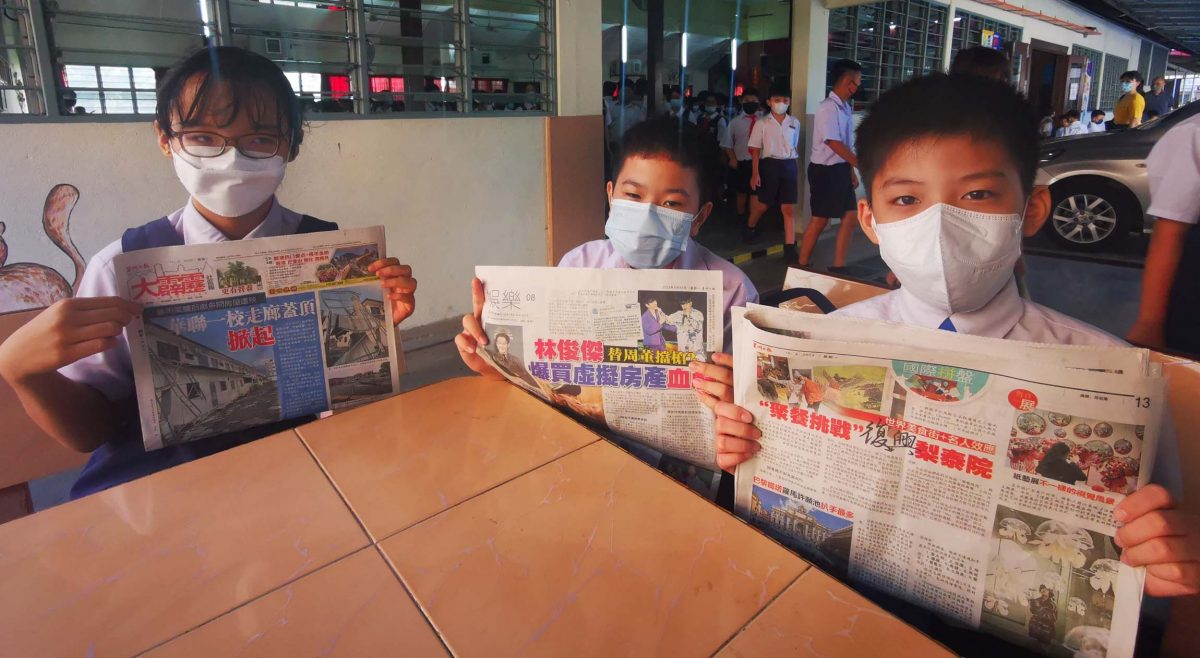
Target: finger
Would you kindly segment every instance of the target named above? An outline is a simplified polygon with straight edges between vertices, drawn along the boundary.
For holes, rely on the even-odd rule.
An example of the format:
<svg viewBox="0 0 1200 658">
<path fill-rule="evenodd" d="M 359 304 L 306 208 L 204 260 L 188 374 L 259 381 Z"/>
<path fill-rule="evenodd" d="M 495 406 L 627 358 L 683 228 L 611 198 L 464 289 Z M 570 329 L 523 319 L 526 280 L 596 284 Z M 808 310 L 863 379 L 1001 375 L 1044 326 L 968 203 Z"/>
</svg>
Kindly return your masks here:
<svg viewBox="0 0 1200 658">
<path fill-rule="evenodd" d="M 737 405 L 730 402 L 721 402 L 714 410 L 717 416 L 740 421 L 744 423 L 749 423 L 753 422 L 753 417 L 750 412 Z"/>
<path fill-rule="evenodd" d="M 368 265 L 368 272 L 376 272 L 381 269 L 394 265 L 399 265 L 399 259 L 392 257 L 391 258 L 377 259 Z"/>
<path fill-rule="evenodd" d="M 123 306 L 115 306 L 103 308 L 72 312 L 62 318 L 72 326 L 77 326 L 89 324 L 97 324 L 109 322 L 117 322 L 123 326 L 128 324 L 138 314 Z"/>
<path fill-rule="evenodd" d="M 1148 576 L 1153 576 L 1161 580 L 1200 588 L 1200 562 L 1177 562 L 1177 563 L 1155 564 L 1147 566 L 1146 571 Z"/>
<path fill-rule="evenodd" d="M 1115 537 L 1117 545 L 1121 547 L 1135 546 L 1157 537 L 1186 535 L 1191 530 L 1190 517 L 1184 513 L 1174 510 L 1157 510 L 1143 515 L 1127 523 L 1117 531 Z"/>
<path fill-rule="evenodd" d="M 753 454 L 761 450 L 761 444 L 757 441 L 722 434 L 718 434 L 716 444 L 718 453 L 746 453 Z"/>
<path fill-rule="evenodd" d="M 105 322 L 93 323 L 70 328 L 63 337 L 65 343 L 70 344 L 84 343 L 100 338 L 109 338 L 114 337 L 122 333 L 125 325 L 116 321 L 107 321 Z"/>
<path fill-rule="evenodd" d="M 474 338 L 465 332 L 457 334 L 454 341 L 459 352 L 465 354 L 475 354 L 478 345 Z"/>
<path fill-rule="evenodd" d="M 702 404 L 710 410 L 714 410 L 717 404 L 721 402 L 721 400 L 698 389 L 694 389 Z"/>
<path fill-rule="evenodd" d="M 726 453 L 717 455 L 717 464 L 723 470 L 729 473 L 734 473 L 737 466 L 742 463 L 750 459 L 755 455 L 743 453 Z"/>
<path fill-rule="evenodd" d="M 698 361 L 693 361 L 689 364 L 691 369 L 698 377 L 732 386 L 733 382 L 732 370 L 725 366 L 717 364 L 711 364 Z"/>
<path fill-rule="evenodd" d="M 1157 537 L 1140 544 L 1132 546 L 1124 550 L 1121 557 L 1121 561 L 1131 566 L 1144 566 L 1152 564 L 1163 564 L 1175 562 L 1200 561 L 1200 551 L 1184 537 Z"/>
<path fill-rule="evenodd" d="M 1146 578 L 1145 591 L 1147 595 L 1158 597 L 1166 597 L 1189 596 L 1200 594 L 1200 586 L 1181 583 L 1174 581 L 1160 578 L 1152 574 L 1148 573 Z"/>
<path fill-rule="evenodd" d="M 381 286 L 385 288 L 398 290 L 405 292 L 414 292 L 417 287 L 417 280 L 410 277 L 390 277 L 392 278 L 381 279 Z"/>
<path fill-rule="evenodd" d="M 136 313 L 141 311 L 141 305 L 126 300 L 120 297 L 112 296 L 102 296 L 100 297 L 79 297 L 64 299 L 58 303 L 72 310 L 91 310 L 112 307 L 123 307 L 131 309 Z"/>
<path fill-rule="evenodd" d="M 752 439 L 757 440 L 762 436 L 761 431 L 752 425 L 745 423 L 718 416 L 714 425 L 716 433 L 722 435 L 726 435 L 737 438 Z"/>
<path fill-rule="evenodd" d="M 412 277 L 412 270 L 411 266 L 397 263 L 382 266 L 373 270 L 376 275 L 381 278 L 388 277 Z"/>
<path fill-rule="evenodd" d="M 472 282 L 472 291 L 473 315 L 478 318 L 481 318 L 485 297 L 484 283 L 477 277 L 473 277 Z"/>
<path fill-rule="evenodd" d="M 116 347 L 118 343 L 117 338 L 113 337 L 108 337 L 104 338 L 98 338 L 73 344 L 66 348 L 63 353 L 63 360 L 67 363 L 74 363 L 82 359 L 108 350 Z"/>
<path fill-rule="evenodd" d="M 731 386 L 717 381 L 707 380 L 696 377 L 692 381 L 693 388 L 698 391 L 701 391 L 716 398 L 720 401 L 729 402 L 733 402 L 733 390 Z"/>
<path fill-rule="evenodd" d="M 489 342 L 485 332 L 477 316 L 473 315 L 465 315 L 463 319 L 463 324 L 464 330 L 468 333 L 481 345 L 487 345 Z"/>
<path fill-rule="evenodd" d="M 1125 500 L 1120 503 L 1114 511 L 1114 519 L 1121 523 L 1128 522 L 1156 509 L 1170 509 L 1174 507 L 1174 502 L 1169 492 L 1160 485 L 1150 484 L 1129 495 Z"/>
<path fill-rule="evenodd" d="M 733 359 L 732 355 L 721 352 L 715 352 L 710 355 L 714 363 L 727 368 L 732 368 L 733 364 Z"/>
</svg>

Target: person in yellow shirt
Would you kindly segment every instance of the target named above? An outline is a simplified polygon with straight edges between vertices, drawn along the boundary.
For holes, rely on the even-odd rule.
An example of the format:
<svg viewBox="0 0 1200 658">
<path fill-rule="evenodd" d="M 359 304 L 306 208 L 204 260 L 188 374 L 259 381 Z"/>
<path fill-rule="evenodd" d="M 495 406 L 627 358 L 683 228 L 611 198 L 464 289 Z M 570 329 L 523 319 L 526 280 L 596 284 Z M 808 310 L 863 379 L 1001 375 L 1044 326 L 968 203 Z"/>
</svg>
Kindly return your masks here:
<svg viewBox="0 0 1200 658">
<path fill-rule="evenodd" d="M 1136 71 L 1127 71 L 1120 76 L 1121 87 L 1123 94 L 1118 101 L 1114 109 L 1113 127 L 1119 129 L 1127 129 L 1135 127 L 1141 124 L 1145 105 L 1145 100 L 1139 90 L 1143 83 L 1142 75 Z"/>
</svg>

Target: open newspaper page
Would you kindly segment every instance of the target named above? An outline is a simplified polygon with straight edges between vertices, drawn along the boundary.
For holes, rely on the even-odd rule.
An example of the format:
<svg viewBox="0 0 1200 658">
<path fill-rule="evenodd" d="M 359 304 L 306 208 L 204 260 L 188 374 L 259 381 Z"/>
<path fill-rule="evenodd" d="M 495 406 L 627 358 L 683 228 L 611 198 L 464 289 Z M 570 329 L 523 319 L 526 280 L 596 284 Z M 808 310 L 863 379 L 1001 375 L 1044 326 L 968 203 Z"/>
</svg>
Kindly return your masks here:
<svg viewBox="0 0 1200 658">
<path fill-rule="evenodd" d="M 399 392 L 395 331 L 392 326 L 390 306 L 376 277 L 367 271 L 368 264 L 383 256 L 385 241 L 383 227 L 142 250 L 117 256 L 114 262 L 123 297 L 144 305 L 144 313 L 127 327 L 145 448 L 149 450 L 372 401 Z"/>
<path fill-rule="evenodd" d="M 689 363 L 723 349 L 723 283 L 720 272 L 676 270 L 618 270 L 535 267 L 476 267 L 477 276 L 485 283 L 486 297 L 482 320 L 490 343 L 479 353 L 510 381 L 589 422 L 684 463 L 665 462 L 664 466 L 682 469 L 682 479 L 698 477 L 690 465 L 716 471 L 711 412 L 696 398 Z M 715 489 L 715 474 L 709 472 L 706 482 L 693 488 Z"/>
<path fill-rule="evenodd" d="M 1114 657 L 1132 655 L 1145 572 L 1121 564 L 1112 510 L 1124 497 L 1150 480 L 1164 397 L 1164 381 L 1131 350 L 1119 350 L 1100 364 L 1105 373 L 1079 369 L 1097 363 L 1092 350 L 1044 347 L 1017 352 L 1000 341 L 941 332 L 935 347 L 916 329 L 914 347 L 862 340 L 863 321 L 756 308 L 734 316 L 735 400 L 752 413 L 763 434 L 761 452 L 737 470 L 737 512 L 829 571 L 858 584 L 902 598 L 951 620 L 1043 653 L 1061 656 L 1088 649 Z M 876 337 L 898 329 L 894 325 L 874 322 Z"/>
</svg>

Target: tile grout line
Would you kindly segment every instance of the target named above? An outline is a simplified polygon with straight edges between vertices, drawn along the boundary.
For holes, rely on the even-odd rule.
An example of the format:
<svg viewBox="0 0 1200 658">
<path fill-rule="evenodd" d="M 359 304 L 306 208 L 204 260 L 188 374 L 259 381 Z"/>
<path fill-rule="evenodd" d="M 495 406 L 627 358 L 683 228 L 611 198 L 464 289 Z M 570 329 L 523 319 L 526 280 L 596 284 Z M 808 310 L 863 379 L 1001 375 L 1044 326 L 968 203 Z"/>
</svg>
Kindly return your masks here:
<svg viewBox="0 0 1200 658">
<path fill-rule="evenodd" d="M 142 656 L 207 625 L 221 618 L 290 586 L 302 579 L 320 572 L 354 556 L 363 551 L 370 549 L 373 545 L 367 545 L 354 550 L 348 554 L 337 558 L 315 569 L 298 575 L 262 593 L 217 614 L 171 637 L 157 643 L 141 651 L 135 652 L 134 656 Z"/>
<path fill-rule="evenodd" d="M 337 494 L 352 517 L 365 534 L 372 545 L 376 543 L 376 539 L 370 530 L 350 503 L 347 497 L 341 489 L 300 432 L 298 427 L 293 431 L 302 445 L 313 460 L 331 486 Z"/>
<path fill-rule="evenodd" d="M 456 656 L 449 643 L 433 620 L 431 615 L 416 597 L 412 590 L 408 585 L 391 559 L 377 542 L 373 547 L 377 553 L 384 561 L 411 601 L 420 613 L 427 625 L 433 632 L 449 656 Z"/>
<path fill-rule="evenodd" d="M 726 648 L 738 637 L 743 633 L 757 620 L 759 616 L 773 605 L 781 596 L 788 591 L 803 577 L 807 574 L 812 567 L 806 563 L 805 569 L 783 588 L 756 612 L 724 642 L 710 655 L 714 657 Z"/>
<path fill-rule="evenodd" d="M 559 455 L 548 461 L 535 467 L 517 474 L 471 495 L 455 503 L 410 523 L 374 541 L 376 545 L 394 537 L 470 501 L 518 479 L 542 469 L 576 452 L 600 442 L 606 442 L 603 438 L 597 435 L 595 440 Z"/>
</svg>

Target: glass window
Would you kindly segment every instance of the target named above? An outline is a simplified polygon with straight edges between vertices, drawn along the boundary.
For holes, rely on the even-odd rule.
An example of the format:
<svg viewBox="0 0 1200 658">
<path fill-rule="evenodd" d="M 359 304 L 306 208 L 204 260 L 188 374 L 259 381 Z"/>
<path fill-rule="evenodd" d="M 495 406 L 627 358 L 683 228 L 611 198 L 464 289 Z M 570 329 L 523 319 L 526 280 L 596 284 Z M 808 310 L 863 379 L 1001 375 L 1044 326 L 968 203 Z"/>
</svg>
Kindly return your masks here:
<svg viewBox="0 0 1200 658">
<path fill-rule="evenodd" d="M 0 114 L 41 114 L 45 112 L 41 88 L 42 83 L 37 60 L 37 54 L 33 46 L 28 0 L 14 0 L 0 3 L 4 9 L 3 18 L 0 18 Z"/>
<path fill-rule="evenodd" d="M 61 78 L 62 85 L 61 94 L 64 112 L 75 114 L 153 114 L 156 106 L 154 87 L 155 73 L 154 69 L 92 65 L 68 64 L 63 66 Z M 151 91 L 134 91 L 148 87 Z"/>
<path fill-rule="evenodd" d="M 473 94 L 473 111 L 492 112 L 543 112 L 552 110 L 552 95 L 542 92 L 549 89 L 549 71 L 553 70 L 549 9 L 547 4 L 536 0 L 507 0 L 503 2 L 470 2 L 468 13 L 469 68 L 472 81 L 477 77 L 507 80 L 503 91 L 481 91 Z"/>
<path fill-rule="evenodd" d="M 1129 69 L 1128 59 L 1105 54 L 1103 77 L 1101 82 L 1098 108 L 1111 112 L 1122 93 L 1120 87 L 1120 75 Z"/>
</svg>

